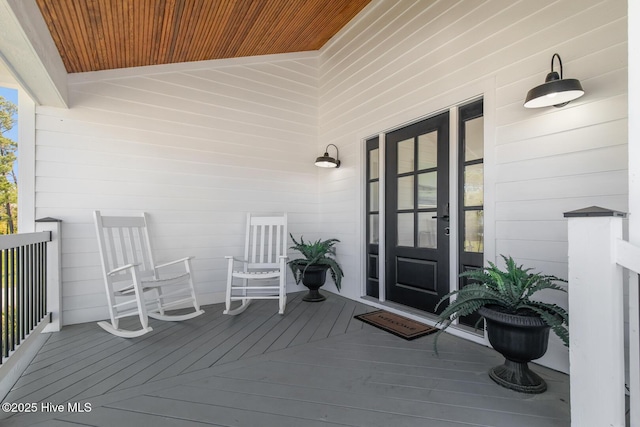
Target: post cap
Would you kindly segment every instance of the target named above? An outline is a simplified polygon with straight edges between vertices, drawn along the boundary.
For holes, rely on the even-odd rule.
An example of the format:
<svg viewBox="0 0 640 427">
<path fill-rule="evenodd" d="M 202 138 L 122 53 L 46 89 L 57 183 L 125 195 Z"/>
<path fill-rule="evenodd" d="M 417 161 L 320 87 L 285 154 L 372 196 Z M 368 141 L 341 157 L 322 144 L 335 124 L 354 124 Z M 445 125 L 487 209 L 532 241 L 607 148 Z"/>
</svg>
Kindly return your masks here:
<svg viewBox="0 0 640 427">
<path fill-rule="evenodd" d="M 626 213 L 610 209 L 600 207 L 596 206 L 589 207 L 567 212 L 563 213 L 565 218 L 578 217 L 622 217 L 622 218 L 626 217 Z"/>
</svg>

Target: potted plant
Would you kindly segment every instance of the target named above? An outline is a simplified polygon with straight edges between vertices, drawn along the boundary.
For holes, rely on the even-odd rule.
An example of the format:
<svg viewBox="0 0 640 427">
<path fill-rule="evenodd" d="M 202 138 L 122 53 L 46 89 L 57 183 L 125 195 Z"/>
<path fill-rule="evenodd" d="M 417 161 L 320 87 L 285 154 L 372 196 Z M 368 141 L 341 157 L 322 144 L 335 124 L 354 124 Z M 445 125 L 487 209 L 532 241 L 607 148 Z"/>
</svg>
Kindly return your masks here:
<svg viewBox="0 0 640 427">
<path fill-rule="evenodd" d="M 506 265 L 506 270 L 501 270 L 493 263 L 482 269 L 463 272 L 461 276 L 471 279 L 472 283 L 443 297 L 437 306 L 454 297 L 439 315 L 438 324 L 444 325 L 438 333 L 442 333 L 457 318 L 475 313 L 481 316 L 476 325 L 484 318 L 486 323 L 488 337 L 492 346 L 506 358 L 504 364 L 490 369 L 489 374 L 494 381 L 503 386 L 518 391 L 528 393 L 543 393 L 546 389 L 546 384 L 542 378 L 528 368 L 528 362 L 543 356 L 547 349 L 550 328 L 569 347 L 568 312 L 558 305 L 530 299 L 534 294 L 545 289 L 550 289 L 565 292 L 567 291 L 553 282 L 567 282 L 555 276 L 532 273 L 530 268 L 524 268 L 513 260 L 502 255 Z"/>
<path fill-rule="evenodd" d="M 318 289 L 325 283 L 328 269 L 339 292 L 341 288 L 341 280 L 343 276 L 343 272 L 339 264 L 333 257 L 335 254 L 335 249 L 334 245 L 340 241 L 338 239 L 318 240 L 314 242 L 305 242 L 302 236 L 299 243 L 291 234 L 291 237 L 295 245 L 289 248 L 299 251 L 304 257 L 295 259 L 288 262 L 297 284 L 301 282 L 309 289 L 309 293 L 302 299 L 305 301 L 316 302 L 325 300 L 325 297 L 319 293 Z"/>
</svg>

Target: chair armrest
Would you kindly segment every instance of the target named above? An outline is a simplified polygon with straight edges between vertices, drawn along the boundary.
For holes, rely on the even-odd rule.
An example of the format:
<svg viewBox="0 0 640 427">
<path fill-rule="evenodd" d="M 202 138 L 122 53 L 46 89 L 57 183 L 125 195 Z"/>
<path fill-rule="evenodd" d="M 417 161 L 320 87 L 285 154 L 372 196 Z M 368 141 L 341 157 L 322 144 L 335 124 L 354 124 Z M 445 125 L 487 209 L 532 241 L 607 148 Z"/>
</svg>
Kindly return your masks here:
<svg viewBox="0 0 640 427">
<path fill-rule="evenodd" d="M 225 259 L 230 260 L 232 260 L 236 262 L 244 263 L 248 263 L 249 261 L 239 258 L 232 256 L 225 256 Z"/>
<path fill-rule="evenodd" d="M 194 258 L 193 256 L 188 256 L 190 257 L 185 257 L 180 259 L 168 262 L 161 264 L 155 266 L 155 268 L 160 268 L 176 264 L 181 263 Z"/>
<path fill-rule="evenodd" d="M 129 264 L 119 267 L 108 272 L 107 275 L 109 275 L 109 276 L 123 271 L 129 269 L 139 266 L 139 264 L 135 263 L 137 264 Z"/>
</svg>

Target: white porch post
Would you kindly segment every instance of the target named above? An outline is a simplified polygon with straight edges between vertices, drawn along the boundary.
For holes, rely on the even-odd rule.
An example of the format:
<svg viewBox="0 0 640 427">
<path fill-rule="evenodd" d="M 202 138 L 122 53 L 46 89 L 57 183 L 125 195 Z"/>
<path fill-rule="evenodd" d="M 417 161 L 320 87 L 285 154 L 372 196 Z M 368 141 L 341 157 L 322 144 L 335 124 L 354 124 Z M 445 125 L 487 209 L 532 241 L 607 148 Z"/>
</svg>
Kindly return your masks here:
<svg viewBox="0 0 640 427">
<path fill-rule="evenodd" d="M 640 2 L 633 0 L 628 0 L 628 17 L 627 21 L 628 29 L 628 140 L 629 195 L 629 242 L 635 246 L 640 248 L 640 165 L 638 161 L 640 157 L 640 57 L 637 53 L 640 48 Z M 640 300 L 640 291 L 637 270 L 630 274 L 629 285 L 629 366 L 631 406 L 630 413 L 631 427 L 640 427 L 640 362 Z"/>
<path fill-rule="evenodd" d="M 569 302 L 571 415 L 571 425 L 576 427 L 593 426 L 604 426 L 625 427 L 624 364 L 624 334 L 622 268 L 616 264 L 616 243 L 622 236 L 622 213 L 596 207 L 565 213 L 568 220 L 569 262 L 569 287 L 568 298 Z"/>
<path fill-rule="evenodd" d="M 52 314 L 51 322 L 44 328 L 43 332 L 53 332 L 60 331 L 62 326 L 62 299 L 61 262 L 61 240 L 60 236 L 61 224 L 61 220 L 50 218 L 36 219 L 36 231 L 51 231 L 51 240 L 47 245 L 47 262 L 46 266 L 47 270 L 46 276 L 47 286 L 47 311 Z"/>
</svg>

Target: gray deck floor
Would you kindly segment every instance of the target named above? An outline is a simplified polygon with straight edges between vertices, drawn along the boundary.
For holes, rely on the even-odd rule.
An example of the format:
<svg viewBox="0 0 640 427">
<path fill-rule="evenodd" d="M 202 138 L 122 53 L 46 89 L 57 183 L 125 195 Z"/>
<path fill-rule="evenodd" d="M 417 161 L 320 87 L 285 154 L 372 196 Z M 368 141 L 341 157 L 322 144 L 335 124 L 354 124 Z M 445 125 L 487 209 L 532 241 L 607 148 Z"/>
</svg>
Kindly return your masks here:
<svg viewBox="0 0 640 427">
<path fill-rule="evenodd" d="M 277 315 L 277 301 L 255 301 L 246 312 L 236 317 L 222 316 L 222 305 L 206 306 L 204 315 L 186 322 L 172 323 L 150 320 L 155 331 L 136 339 L 123 339 L 109 335 L 93 323 L 65 327 L 61 332 L 52 334 L 4 402 L 34 402 L 38 412 L 10 416 L 0 413 L 0 425 L 7 426 L 264 426 L 469 426 L 569 426 L 569 383 L 566 375 L 536 365 L 532 368 L 547 380 L 549 391 L 539 395 L 518 394 L 496 385 L 488 378 L 487 370 L 503 361 L 494 350 L 445 334 L 439 338 L 439 357 L 433 353 L 433 335 L 406 341 L 355 320 L 353 316 L 374 308 L 332 294 L 322 303 L 301 302 L 302 293 L 290 294 L 285 316 Z M 69 404 L 91 404 L 91 411 L 71 413 Z M 50 412 L 55 405 L 62 405 L 63 412 Z"/>
</svg>

